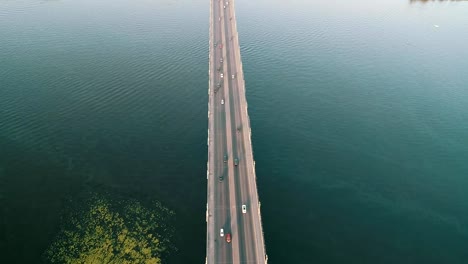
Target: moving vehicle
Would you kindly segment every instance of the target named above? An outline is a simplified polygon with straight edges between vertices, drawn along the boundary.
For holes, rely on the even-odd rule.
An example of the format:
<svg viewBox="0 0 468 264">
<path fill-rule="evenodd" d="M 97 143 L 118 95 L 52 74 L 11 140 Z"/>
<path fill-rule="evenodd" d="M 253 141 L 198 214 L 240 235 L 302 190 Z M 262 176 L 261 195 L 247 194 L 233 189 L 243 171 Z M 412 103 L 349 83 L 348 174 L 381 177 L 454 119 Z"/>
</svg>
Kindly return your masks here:
<svg viewBox="0 0 468 264">
<path fill-rule="evenodd" d="M 226 163 L 228 159 L 228 155 L 226 153 L 224 156 L 224 162 Z"/>
<path fill-rule="evenodd" d="M 228 233 L 226 235 L 226 242 L 229 243 L 231 242 L 231 235 L 232 234 Z"/>
<path fill-rule="evenodd" d="M 224 231 L 221 227 L 220 232 L 220 236 L 223 237 L 224 235 Z"/>
<path fill-rule="evenodd" d="M 226 7 L 227 6 L 223 6 L 224 10 Z"/>
<path fill-rule="evenodd" d="M 223 73 L 221 73 L 220 76 L 220 78 L 223 78 Z"/>
<path fill-rule="evenodd" d="M 246 211 L 246 205 L 242 205 L 242 213 L 244 213 L 245 215 Z"/>
<path fill-rule="evenodd" d="M 224 105 L 224 99 L 222 99 L 221 102 L 222 105 Z"/>
<path fill-rule="evenodd" d="M 234 165 L 237 166 L 239 162 L 238 158 L 235 158 L 234 161 Z"/>
<path fill-rule="evenodd" d="M 223 58 L 222 59 L 221 57 L 220 62 L 223 63 Z"/>
<path fill-rule="evenodd" d="M 221 181 L 225 178 L 222 176 L 223 175 L 219 176 L 219 181 Z"/>
<path fill-rule="evenodd" d="M 235 75 L 232 75 L 232 79 L 236 78 L 235 77 Z"/>
</svg>

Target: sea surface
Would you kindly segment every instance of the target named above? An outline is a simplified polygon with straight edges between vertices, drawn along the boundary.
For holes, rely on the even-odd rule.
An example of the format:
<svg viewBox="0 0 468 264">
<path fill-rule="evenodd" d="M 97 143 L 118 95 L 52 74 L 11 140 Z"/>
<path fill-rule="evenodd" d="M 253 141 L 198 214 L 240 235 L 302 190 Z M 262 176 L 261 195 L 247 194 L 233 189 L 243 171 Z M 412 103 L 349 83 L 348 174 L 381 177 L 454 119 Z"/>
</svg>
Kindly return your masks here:
<svg viewBox="0 0 468 264">
<path fill-rule="evenodd" d="M 236 0 L 237 19 L 252 129 L 252 138 L 269 264 L 348 263 L 420 263 L 467 264 L 468 257 L 468 1 L 361 0 L 349 1 L 312 0 Z M 86 191 L 106 192 L 138 200 L 157 199 L 176 213 L 176 252 L 166 263 L 205 263 L 206 207 L 207 117 L 209 0 L 2 0 L 0 4 L 0 263 L 43 263 L 42 255 L 58 232 L 67 201 L 81 198 Z"/>
</svg>

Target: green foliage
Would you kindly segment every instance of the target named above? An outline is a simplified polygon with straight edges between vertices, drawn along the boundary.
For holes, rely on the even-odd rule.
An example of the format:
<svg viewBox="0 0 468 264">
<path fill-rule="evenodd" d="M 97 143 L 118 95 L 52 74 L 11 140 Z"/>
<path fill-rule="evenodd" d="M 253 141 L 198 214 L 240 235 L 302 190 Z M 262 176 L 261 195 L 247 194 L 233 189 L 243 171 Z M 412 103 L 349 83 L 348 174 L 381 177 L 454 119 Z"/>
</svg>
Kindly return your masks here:
<svg viewBox="0 0 468 264">
<path fill-rule="evenodd" d="M 93 195 L 82 209 L 72 212 L 66 225 L 45 253 L 45 258 L 52 263 L 86 264 L 91 263 L 114 263 L 125 264 L 135 263 L 156 264 L 161 263 L 161 256 L 163 252 L 173 249 L 170 239 L 173 232 L 173 228 L 167 225 L 168 220 L 173 216 L 173 212 L 164 207 L 158 202 L 146 207 L 134 200 L 114 203 L 110 203 L 108 199 Z"/>
</svg>

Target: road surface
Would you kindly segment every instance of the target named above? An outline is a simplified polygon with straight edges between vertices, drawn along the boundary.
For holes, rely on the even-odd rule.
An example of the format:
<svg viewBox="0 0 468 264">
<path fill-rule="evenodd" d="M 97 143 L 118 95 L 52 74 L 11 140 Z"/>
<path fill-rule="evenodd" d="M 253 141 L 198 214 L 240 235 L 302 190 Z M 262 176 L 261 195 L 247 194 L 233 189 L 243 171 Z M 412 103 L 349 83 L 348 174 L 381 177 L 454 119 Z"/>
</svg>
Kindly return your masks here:
<svg viewBox="0 0 468 264">
<path fill-rule="evenodd" d="M 267 259 L 264 242 L 259 200 L 257 191 L 255 169 L 251 141 L 251 132 L 245 95 L 245 85 L 236 25 L 234 1 L 224 2 L 217 0 L 210 0 L 210 11 L 209 93 L 208 163 L 207 178 L 208 182 L 207 207 L 207 263 L 266 263 Z M 229 233 L 232 242 L 227 243 L 226 238 Z M 244 204 L 246 208 L 246 213 L 241 209 Z M 225 236 L 220 236 L 222 228 Z M 234 165 L 237 158 L 238 165 Z"/>
</svg>

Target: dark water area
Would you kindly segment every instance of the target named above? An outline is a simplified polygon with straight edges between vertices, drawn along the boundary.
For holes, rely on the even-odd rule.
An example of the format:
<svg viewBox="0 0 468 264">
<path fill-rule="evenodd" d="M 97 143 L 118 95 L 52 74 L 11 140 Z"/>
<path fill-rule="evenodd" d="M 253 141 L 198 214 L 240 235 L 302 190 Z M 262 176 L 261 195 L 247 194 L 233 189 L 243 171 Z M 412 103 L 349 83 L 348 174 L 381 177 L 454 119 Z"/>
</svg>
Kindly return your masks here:
<svg viewBox="0 0 468 264">
<path fill-rule="evenodd" d="M 2 246 L 1 263 L 39 263 L 41 255 L 56 234 L 67 200 L 80 197 L 83 192 L 105 189 L 121 196 L 140 200 L 155 199 L 176 212 L 176 245 L 179 250 L 170 263 L 201 262 L 205 256 L 206 148 L 207 79 L 208 5 L 194 4 L 193 10 L 184 10 L 182 3 L 167 2 L 89 1 L 5 1 L 0 4 L 0 81 L 0 166 L 2 170 Z"/>
<path fill-rule="evenodd" d="M 360 0 L 350 2 L 237 0 L 236 7 L 252 129 L 252 136 L 267 251 L 270 263 L 468 263 L 468 59 L 468 3 L 461 1 L 374 1 Z M 70 200 L 81 199 L 88 191 L 114 193 L 115 199 L 158 200 L 176 213 L 176 252 L 166 263 L 205 263 L 206 164 L 209 2 L 200 0 L 70 1 L 0 1 L 0 263 L 41 263 L 41 256 L 60 228 L 60 218 Z"/>
</svg>

